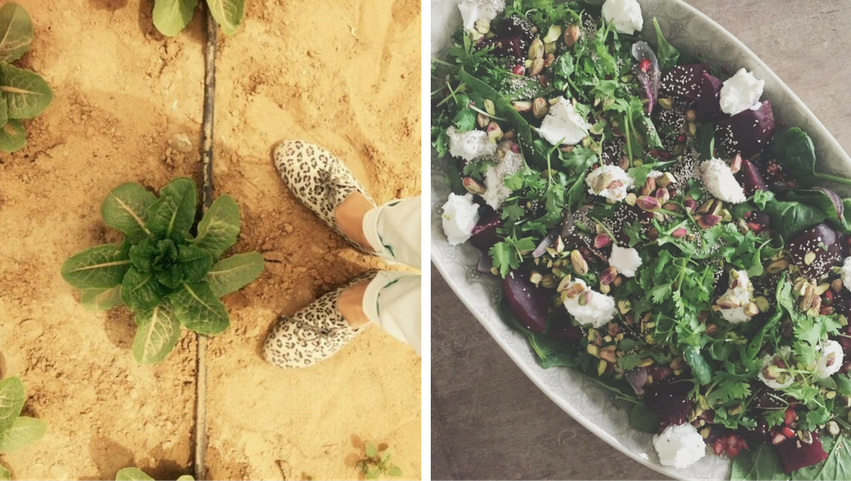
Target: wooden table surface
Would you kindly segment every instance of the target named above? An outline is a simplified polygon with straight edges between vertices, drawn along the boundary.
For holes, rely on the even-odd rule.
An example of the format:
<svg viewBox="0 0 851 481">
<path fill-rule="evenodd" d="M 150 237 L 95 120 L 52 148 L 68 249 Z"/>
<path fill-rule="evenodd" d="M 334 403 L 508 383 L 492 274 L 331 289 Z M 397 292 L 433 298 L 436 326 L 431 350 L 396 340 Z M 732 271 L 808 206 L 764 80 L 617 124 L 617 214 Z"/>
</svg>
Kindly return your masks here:
<svg viewBox="0 0 851 481">
<path fill-rule="evenodd" d="M 563 412 L 529 381 L 467 310 L 433 267 L 432 275 L 432 479 L 659 479 L 660 475 L 627 457 L 596 437 Z M 851 37 L 851 0 L 689 0 L 691 4 L 715 20 L 739 38 L 771 67 L 822 121 L 847 152 L 851 152 Z"/>
</svg>

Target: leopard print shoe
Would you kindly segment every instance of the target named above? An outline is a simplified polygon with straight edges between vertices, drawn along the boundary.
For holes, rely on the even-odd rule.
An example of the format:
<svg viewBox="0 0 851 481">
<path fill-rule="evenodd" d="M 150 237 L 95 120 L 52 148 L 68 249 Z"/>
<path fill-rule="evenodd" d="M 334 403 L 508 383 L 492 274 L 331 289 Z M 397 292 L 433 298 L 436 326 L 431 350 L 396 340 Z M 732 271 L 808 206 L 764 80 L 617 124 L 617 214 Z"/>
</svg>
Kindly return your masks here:
<svg viewBox="0 0 851 481">
<path fill-rule="evenodd" d="M 281 368 L 303 368 L 312 366 L 331 357 L 358 335 L 364 328 L 354 329 L 343 317 L 337 309 L 337 302 L 341 293 L 351 286 L 363 281 L 373 279 L 378 271 L 370 271 L 352 281 L 346 285 L 324 295 L 306 307 L 290 316 L 282 316 L 266 340 L 264 346 L 264 356 L 267 361 Z"/>
<path fill-rule="evenodd" d="M 300 140 L 282 142 L 275 148 L 273 156 L 275 165 L 285 183 L 297 198 L 333 229 L 360 250 L 366 252 L 364 248 L 345 236 L 336 225 L 334 211 L 352 192 L 358 192 L 374 205 L 374 201 L 366 194 L 363 187 L 356 179 L 342 161 L 323 148 Z"/>
</svg>

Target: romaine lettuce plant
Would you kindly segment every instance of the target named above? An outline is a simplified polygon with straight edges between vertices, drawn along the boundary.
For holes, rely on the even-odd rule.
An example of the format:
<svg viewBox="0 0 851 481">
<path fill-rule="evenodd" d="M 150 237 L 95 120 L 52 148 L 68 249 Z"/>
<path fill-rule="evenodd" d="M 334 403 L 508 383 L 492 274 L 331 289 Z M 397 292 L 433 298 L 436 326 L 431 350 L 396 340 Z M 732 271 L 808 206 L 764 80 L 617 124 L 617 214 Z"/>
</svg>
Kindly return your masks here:
<svg viewBox="0 0 851 481">
<path fill-rule="evenodd" d="M 139 469 L 132 467 L 121 469 L 116 475 L 116 481 L 154 481 L 154 479 Z M 194 478 L 190 475 L 183 475 L 178 477 L 176 481 L 194 481 Z"/>
<path fill-rule="evenodd" d="M 46 432 L 47 426 L 44 421 L 34 418 L 20 415 L 26 399 L 24 384 L 18 377 L 11 377 L 0 382 L 0 454 L 12 452 L 25 447 L 39 440 Z M 0 464 L 0 481 L 11 480 L 11 473 Z"/>
<path fill-rule="evenodd" d="M 20 59 L 28 50 L 34 37 L 32 21 L 27 12 L 19 4 L 9 2 L 0 7 L 0 94 L 0 151 L 13 152 L 22 149 L 26 144 L 26 131 L 21 120 L 34 118 L 41 114 L 53 100 L 53 92 L 44 79 L 34 72 L 14 66 L 11 63 Z"/>
<path fill-rule="evenodd" d="M 62 267 L 62 276 L 71 285 L 81 290 L 81 302 L 91 309 L 108 309 L 124 305 L 134 311 L 137 329 L 133 347 L 133 355 L 140 364 L 159 363 L 172 351 L 179 339 L 182 326 L 199 334 L 214 335 L 223 332 L 229 325 L 229 316 L 219 297 L 238 290 L 254 280 L 264 269 L 263 257 L 255 251 L 220 260 L 223 253 L 236 242 L 240 227 L 239 209 L 233 198 L 226 195 L 215 200 L 197 227 L 195 236 L 190 233 L 195 223 L 197 208 L 196 184 L 188 178 L 178 178 L 161 189 L 159 199 L 139 183 L 126 183 L 115 188 L 102 203 L 101 213 L 105 223 L 125 234 L 122 244 L 106 244 L 78 253 L 67 260 Z"/>
<path fill-rule="evenodd" d="M 185 28 L 192 19 L 199 0 L 155 0 L 153 15 L 153 23 L 161 33 L 167 36 L 175 36 Z M 205 0 L 208 8 L 216 21 L 226 35 L 232 35 L 236 33 L 244 18 L 244 0 Z"/>
</svg>

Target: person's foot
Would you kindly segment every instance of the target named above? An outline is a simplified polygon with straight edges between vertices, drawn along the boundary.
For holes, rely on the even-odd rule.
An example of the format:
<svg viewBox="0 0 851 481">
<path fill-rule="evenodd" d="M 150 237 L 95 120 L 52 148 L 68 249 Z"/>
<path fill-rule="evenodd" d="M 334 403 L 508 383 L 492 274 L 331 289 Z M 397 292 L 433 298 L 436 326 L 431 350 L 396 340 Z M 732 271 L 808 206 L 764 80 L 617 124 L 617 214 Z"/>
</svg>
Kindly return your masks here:
<svg viewBox="0 0 851 481">
<path fill-rule="evenodd" d="M 264 356 L 267 361 L 281 368 L 299 368 L 310 367 L 331 357 L 358 335 L 369 322 L 362 308 L 363 298 L 366 288 L 377 273 L 373 271 L 365 274 L 346 285 L 321 297 L 306 307 L 290 316 L 282 316 L 266 340 L 264 346 Z"/>
<path fill-rule="evenodd" d="M 275 165 L 285 183 L 296 197 L 307 207 L 355 246 L 366 252 L 372 251 L 363 232 L 362 224 L 364 214 L 376 205 L 366 194 L 362 186 L 344 164 L 330 152 L 316 145 L 297 140 L 281 142 L 275 149 L 273 156 Z"/>
</svg>

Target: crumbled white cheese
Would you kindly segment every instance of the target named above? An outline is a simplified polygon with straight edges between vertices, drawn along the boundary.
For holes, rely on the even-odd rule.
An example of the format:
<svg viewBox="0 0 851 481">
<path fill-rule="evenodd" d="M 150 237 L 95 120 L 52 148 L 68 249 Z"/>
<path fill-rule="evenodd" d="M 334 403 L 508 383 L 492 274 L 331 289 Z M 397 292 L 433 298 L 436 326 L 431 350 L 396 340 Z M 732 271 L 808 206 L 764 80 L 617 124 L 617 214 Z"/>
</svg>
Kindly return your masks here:
<svg viewBox="0 0 851 481">
<path fill-rule="evenodd" d="M 592 194 L 596 194 L 616 202 L 623 201 L 627 194 L 627 190 L 632 188 L 634 184 L 634 179 L 618 166 L 610 165 L 604 165 L 588 173 L 586 177 L 585 181 L 589 188 L 588 192 Z"/>
<path fill-rule="evenodd" d="M 745 312 L 745 307 L 752 302 L 752 297 L 753 287 L 745 270 L 737 270 L 734 275 L 731 271 L 730 282 L 731 287 L 720 298 L 725 299 L 738 303 L 739 307 L 731 308 L 722 308 L 720 312 L 723 318 L 729 322 L 735 324 L 749 321 L 752 319 Z"/>
<path fill-rule="evenodd" d="M 592 127 L 578 110 L 577 111 L 571 102 L 563 97 L 559 97 L 556 104 L 551 106 L 548 113 L 544 118 L 538 130 L 539 135 L 553 145 L 574 145 L 578 143 L 587 136 L 587 131 Z"/>
<path fill-rule="evenodd" d="M 735 115 L 758 104 L 760 98 L 763 92 L 765 81 L 757 79 L 752 73 L 743 68 L 733 76 L 724 82 L 720 92 L 720 104 L 722 111 L 730 115 Z"/>
<path fill-rule="evenodd" d="M 508 151 L 500 162 L 496 165 L 487 166 L 485 177 L 486 190 L 482 196 L 486 203 L 495 210 L 499 209 L 504 201 L 510 196 L 511 191 L 505 184 L 505 179 L 520 171 L 523 167 L 523 160 L 521 154 L 510 151 Z"/>
<path fill-rule="evenodd" d="M 816 375 L 820 378 L 826 378 L 838 372 L 843 364 L 844 351 L 841 345 L 837 341 L 831 340 L 827 340 L 820 349 L 820 356 L 816 364 Z"/>
<path fill-rule="evenodd" d="M 612 24 L 618 32 L 625 33 L 630 35 L 643 28 L 643 18 L 641 8 L 637 0 L 606 0 L 602 8 L 602 15 L 606 21 Z"/>
<path fill-rule="evenodd" d="M 638 268 L 642 265 L 642 261 L 637 250 L 630 247 L 623 248 L 615 244 L 612 248 L 612 252 L 609 261 L 609 265 L 615 268 L 618 272 L 626 277 L 634 277 Z"/>
<path fill-rule="evenodd" d="M 737 204 L 745 202 L 746 198 L 742 187 L 735 178 L 728 165 L 721 159 L 714 158 L 700 163 L 700 170 L 702 183 L 709 193 L 717 199 L 726 202 Z"/>
<path fill-rule="evenodd" d="M 458 6 L 462 16 L 464 27 L 466 31 L 471 31 L 474 27 L 477 20 L 482 19 L 493 20 L 505 7 L 505 0 L 463 0 Z"/>
<path fill-rule="evenodd" d="M 617 310 L 614 298 L 592 290 L 581 280 L 576 280 L 567 285 L 567 292 L 571 292 L 575 285 L 579 285 L 583 290 L 572 297 L 568 296 L 563 302 L 567 310 L 575 319 L 579 324 L 599 328 L 605 325 L 615 317 Z"/>
<path fill-rule="evenodd" d="M 447 128 L 447 134 L 449 138 L 449 150 L 451 155 L 455 157 L 459 157 L 465 160 L 470 161 L 480 157 L 496 155 L 497 145 L 489 140 L 487 133 L 481 130 L 472 130 L 465 132 L 458 132 L 454 126 Z"/>
<path fill-rule="evenodd" d="M 450 193 L 447 201 L 443 206 L 442 222 L 443 228 L 448 240 L 449 244 L 453 246 L 465 242 L 470 238 L 473 229 L 479 221 L 478 205 L 473 202 L 473 196 L 470 194 L 459 196 L 453 193 Z"/>
<path fill-rule="evenodd" d="M 669 425 L 659 434 L 654 436 L 653 443 L 659 457 L 660 463 L 665 466 L 669 466 L 680 469 L 686 468 L 705 456 L 706 452 L 706 443 L 695 427 L 688 423 L 678 425 Z"/>
<path fill-rule="evenodd" d="M 851 256 L 844 259 L 843 265 L 840 269 L 839 274 L 846 289 L 851 290 Z"/>
<path fill-rule="evenodd" d="M 758 378 L 768 387 L 775 390 L 787 388 L 794 383 L 794 377 L 788 373 L 775 371 L 779 369 L 775 362 L 775 358 L 786 360 L 784 362 L 788 367 L 788 361 L 791 354 L 791 347 L 785 345 L 779 349 L 779 356 L 768 354 L 763 357 L 763 366 L 758 374 Z M 766 370 L 774 370 L 774 373 L 769 373 L 771 378 L 766 377 Z"/>
</svg>

